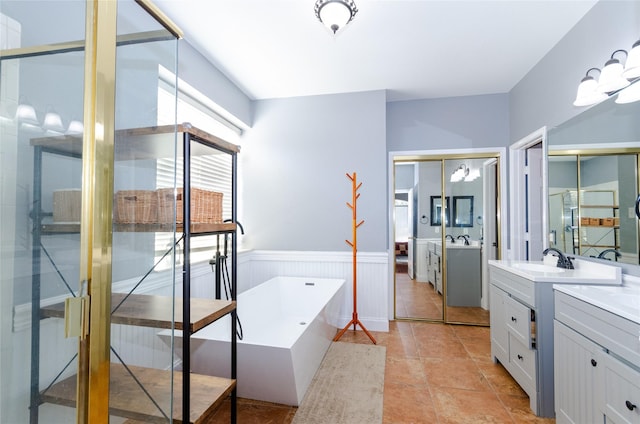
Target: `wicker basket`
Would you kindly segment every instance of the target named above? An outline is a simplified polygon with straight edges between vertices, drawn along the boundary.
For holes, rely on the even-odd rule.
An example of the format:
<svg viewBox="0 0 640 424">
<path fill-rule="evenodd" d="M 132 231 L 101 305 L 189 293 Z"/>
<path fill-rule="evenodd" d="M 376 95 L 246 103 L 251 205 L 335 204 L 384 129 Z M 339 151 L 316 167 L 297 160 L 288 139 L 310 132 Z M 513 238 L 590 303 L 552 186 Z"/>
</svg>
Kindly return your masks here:
<svg viewBox="0 0 640 424">
<path fill-rule="evenodd" d="M 79 222 L 81 215 L 81 189 L 65 189 L 63 190 L 55 190 L 53 193 L 53 222 Z"/>
<path fill-rule="evenodd" d="M 191 188 L 191 223 L 222 223 L 222 193 L 195 188 Z M 175 221 L 179 224 L 183 222 L 183 189 L 178 187 L 174 198 L 174 189 L 170 188 L 157 190 L 158 204 L 158 223 L 169 223 L 173 222 L 174 216 L 174 206 L 175 208 Z"/>
<path fill-rule="evenodd" d="M 117 192 L 116 195 L 114 221 L 121 223 L 134 223 L 138 224 L 153 223 L 157 222 L 157 196 L 155 191 L 145 190 L 123 190 Z"/>
<path fill-rule="evenodd" d="M 192 201 L 192 221 L 198 223 L 222 223 L 222 203 L 223 193 L 193 188 L 191 189 Z"/>
<path fill-rule="evenodd" d="M 174 188 L 164 188 L 156 190 L 158 203 L 158 211 L 157 218 L 159 223 L 168 224 L 174 222 L 174 206 L 176 215 L 175 222 L 182 223 L 183 219 L 182 194 L 182 189 L 177 189 L 177 198 L 174 194 Z"/>
</svg>

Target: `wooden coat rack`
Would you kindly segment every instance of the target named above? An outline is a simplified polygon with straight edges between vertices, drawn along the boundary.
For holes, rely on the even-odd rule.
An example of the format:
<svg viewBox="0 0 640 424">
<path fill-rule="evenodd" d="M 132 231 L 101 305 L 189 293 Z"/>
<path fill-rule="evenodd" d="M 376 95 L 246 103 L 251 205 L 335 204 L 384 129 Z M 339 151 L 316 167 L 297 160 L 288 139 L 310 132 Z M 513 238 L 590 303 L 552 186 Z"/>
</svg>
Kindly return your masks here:
<svg viewBox="0 0 640 424">
<path fill-rule="evenodd" d="M 337 334 L 333 340 L 337 342 L 352 324 L 353 326 L 353 330 L 356 331 L 356 326 L 358 324 L 375 345 L 376 341 L 359 320 L 357 312 L 357 228 L 364 223 L 364 219 L 357 223 L 357 200 L 360 195 L 357 191 L 361 187 L 362 183 L 357 184 L 357 177 L 355 171 L 353 175 L 345 174 L 352 181 L 352 202 L 346 205 L 352 210 L 352 241 L 346 240 L 344 241 L 352 247 L 353 257 L 353 311 L 351 321 Z"/>
</svg>

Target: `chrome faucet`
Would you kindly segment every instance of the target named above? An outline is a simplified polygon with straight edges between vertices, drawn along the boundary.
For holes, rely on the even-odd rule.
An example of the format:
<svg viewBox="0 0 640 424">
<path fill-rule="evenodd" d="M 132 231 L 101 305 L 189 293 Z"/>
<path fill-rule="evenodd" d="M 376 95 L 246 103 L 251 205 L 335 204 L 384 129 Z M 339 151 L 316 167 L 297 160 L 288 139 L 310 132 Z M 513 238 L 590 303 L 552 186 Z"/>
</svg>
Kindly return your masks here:
<svg viewBox="0 0 640 424">
<path fill-rule="evenodd" d="M 451 241 L 451 243 L 455 243 L 455 239 L 452 235 L 448 234 L 445 237 L 445 242 L 449 237 Z"/>
<path fill-rule="evenodd" d="M 558 258 L 557 267 L 565 269 L 574 269 L 573 263 L 570 261 L 575 258 L 566 256 L 559 250 L 555 248 L 548 248 L 543 251 L 543 255 L 547 255 L 550 251 L 553 256 L 555 256 Z"/>
<path fill-rule="evenodd" d="M 460 235 L 456 238 L 459 239 L 464 239 L 464 245 L 468 245 L 467 246 L 470 244 L 469 241 L 469 236 L 467 235 Z"/>
<path fill-rule="evenodd" d="M 605 257 L 606 254 L 610 252 L 614 252 L 614 257 L 617 262 L 617 258 L 621 257 L 622 256 L 620 252 L 619 253 L 616 249 L 608 248 L 610 249 L 606 249 L 599 253 L 598 257 L 596 258 L 610 260 L 610 259 Z"/>
</svg>

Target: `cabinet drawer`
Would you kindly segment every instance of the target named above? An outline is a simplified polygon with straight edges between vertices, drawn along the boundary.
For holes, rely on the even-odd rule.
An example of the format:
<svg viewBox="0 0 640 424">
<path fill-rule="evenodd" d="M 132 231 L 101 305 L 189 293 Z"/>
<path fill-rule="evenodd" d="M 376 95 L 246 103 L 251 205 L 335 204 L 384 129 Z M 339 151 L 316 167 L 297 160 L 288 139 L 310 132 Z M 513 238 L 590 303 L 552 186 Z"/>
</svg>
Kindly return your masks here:
<svg viewBox="0 0 640 424">
<path fill-rule="evenodd" d="M 507 296 L 505 300 L 506 323 L 512 335 L 518 339 L 524 346 L 531 347 L 531 309 L 514 299 Z"/>
<path fill-rule="evenodd" d="M 535 391 L 536 384 L 535 386 L 536 379 L 535 375 L 536 351 L 530 349 L 524 344 L 520 342 L 518 338 L 514 337 L 513 333 L 509 333 L 509 352 L 510 370 L 513 376 L 527 393 L 531 396 L 532 391 Z"/>
<path fill-rule="evenodd" d="M 536 308 L 535 287 L 533 281 L 526 279 L 515 274 L 499 268 L 495 266 L 489 266 L 491 284 L 494 284 L 531 307 Z"/>
<path fill-rule="evenodd" d="M 614 357 L 607 355 L 605 362 L 604 376 L 605 382 L 604 386 L 605 412 L 608 422 L 612 421 L 618 424 L 631 423 L 636 424 L 640 424 L 640 372 L 628 366 Z"/>
</svg>

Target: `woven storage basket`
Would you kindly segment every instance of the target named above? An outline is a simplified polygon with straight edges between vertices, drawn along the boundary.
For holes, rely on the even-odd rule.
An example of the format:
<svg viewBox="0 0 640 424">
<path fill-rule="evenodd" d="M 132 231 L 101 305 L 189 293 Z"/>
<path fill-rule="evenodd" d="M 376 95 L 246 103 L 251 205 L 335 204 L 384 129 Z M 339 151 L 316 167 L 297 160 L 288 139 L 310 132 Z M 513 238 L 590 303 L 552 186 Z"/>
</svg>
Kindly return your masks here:
<svg viewBox="0 0 640 424">
<path fill-rule="evenodd" d="M 145 190 L 123 190 L 116 193 L 116 206 L 115 221 L 121 223 L 155 223 L 157 220 L 157 196 L 155 191 Z"/>
<path fill-rule="evenodd" d="M 81 215 L 81 189 L 65 189 L 63 190 L 55 190 L 53 193 L 53 222 L 79 222 Z"/>
<path fill-rule="evenodd" d="M 222 193 L 215 192 L 196 188 L 191 188 L 191 223 L 222 223 Z M 174 218 L 174 189 L 170 188 L 157 190 L 158 200 L 158 222 L 163 223 L 171 223 Z M 183 223 L 183 188 L 176 189 L 175 204 L 176 223 Z"/>
<path fill-rule="evenodd" d="M 222 202 L 223 194 L 218 192 L 211 191 L 194 188 L 191 190 L 192 198 L 192 221 L 199 223 L 222 223 Z"/>
</svg>

